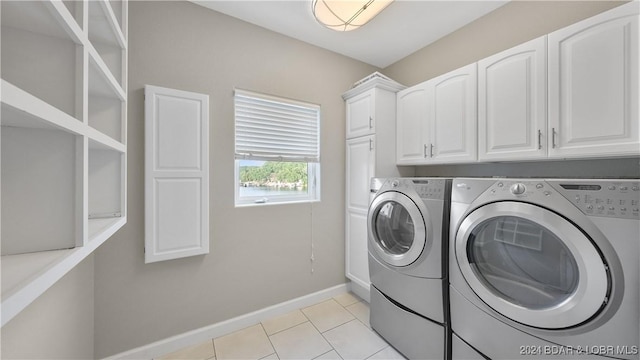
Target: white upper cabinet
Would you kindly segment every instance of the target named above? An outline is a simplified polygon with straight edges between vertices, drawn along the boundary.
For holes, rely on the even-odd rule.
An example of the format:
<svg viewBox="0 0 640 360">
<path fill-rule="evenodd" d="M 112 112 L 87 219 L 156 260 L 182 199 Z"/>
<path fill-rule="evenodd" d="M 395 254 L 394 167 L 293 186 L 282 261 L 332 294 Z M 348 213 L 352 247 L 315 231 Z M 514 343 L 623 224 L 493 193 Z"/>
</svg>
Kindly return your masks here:
<svg viewBox="0 0 640 360">
<path fill-rule="evenodd" d="M 374 117 L 376 96 L 376 89 L 371 89 L 346 101 L 346 112 L 347 130 L 346 138 L 348 139 L 375 133 L 375 121 Z"/>
<path fill-rule="evenodd" d="M 476 64 L 471 64 L 420 84 L 400 92 L 397 98 L 398 105 L 397 124 L 397 163 L 403 165 L 413 165 L 443 163 L 471 162 L 477 159 L 476 125 L 477 121 L 476 96 L 477 73 Z"/>
<path fill-rule="evenodd" d="M 431 119 L 430 123 L 431 141 L 427 149 L 433 162 L 444 163 L 464 162 L 475 161 L 477 157 L 477 71 L 476 64 L 471 64 L 431 80 L 433 84 L 433 104 L 430 110 Z"/>
<path fill-rule="evenodd" d="M 427 155 L 426 148 L 427 140 L 424 138 L 428 135 L 427 130 L 428 120 L 427 83 L 422 83 L 397 93 L 397 148 L 396 152 L 397 156 L 397 164 L 402 165 L 409 165 L 423 162 Z"/>
<path fill-rule="evenodd" d="M 639 2 L 632 2 L 552 33 L 548 37 L 549 65 L 549 133 L 550 141 L 549 156 L 555 158 L 623 156 L 640 154 L 638 99 L 639 67 Z"/>
<path fill-rule="evenodd" d="M 531 159 L 542 159 L 547 157 L 546 134 L 547 123 L 546 100 L 547 93 L 546 50 L 546 37 L 541 37 L 484 59 L 478 62 L 478 159 L 489 161 Z"/>
</svg>

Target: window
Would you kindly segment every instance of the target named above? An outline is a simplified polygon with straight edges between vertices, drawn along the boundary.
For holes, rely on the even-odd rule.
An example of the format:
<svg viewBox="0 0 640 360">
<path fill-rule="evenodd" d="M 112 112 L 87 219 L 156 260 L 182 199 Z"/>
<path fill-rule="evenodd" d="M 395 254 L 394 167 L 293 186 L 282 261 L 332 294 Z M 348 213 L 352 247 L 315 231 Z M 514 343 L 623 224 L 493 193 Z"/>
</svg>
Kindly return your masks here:
<svg viewBox="0 0 640 360">
<path fill-rule="evenodd" d="M 235 205 L 316 201 L 320 199 L 320 145 L 320 106 L 241 90 L 235 90 L 234 100 L 235 108 Z"/>
</svg>

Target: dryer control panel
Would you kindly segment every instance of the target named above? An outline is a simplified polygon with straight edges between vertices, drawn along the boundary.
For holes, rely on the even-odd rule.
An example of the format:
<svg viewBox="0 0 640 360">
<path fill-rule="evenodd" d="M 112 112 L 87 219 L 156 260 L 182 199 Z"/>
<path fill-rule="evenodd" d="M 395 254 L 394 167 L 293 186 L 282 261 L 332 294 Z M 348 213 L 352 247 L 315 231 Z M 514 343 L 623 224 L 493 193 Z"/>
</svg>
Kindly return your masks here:
<svg viewBox="0 0 640 360">
<path fill-rule="evenodd" d="M 481 198 L 485 201 L 492 201 L 513 199 L 536 202 L 542 204 L 552 204 L 556 196 L 561 196 L 571 202 L 586 215 L 593 216 L 640 220 L 640 180 L 632 179 L 609 180 L 603 179 L 505 179 L 496 180 L 486 187 Z M 457 191 L 453 196 L 463 200 L 472 196 L 475 188 L 475 192 L 482 191 L 482 184 L 470 179 L 457 179 L 453 184 Z M 465 197 L 465 190 L 471 194 Z M 482 183 L 486 184 L 486 179 Z"/>
<path fill-rule="evenodd" d="M 640 181 L 632 180 L 568 180 L 566 181 L 558 180 L 556 181 L 550 181 L 561 194 L 587 215 L 594 216 L 634 219 L 640 219 Z"/>
</svg>

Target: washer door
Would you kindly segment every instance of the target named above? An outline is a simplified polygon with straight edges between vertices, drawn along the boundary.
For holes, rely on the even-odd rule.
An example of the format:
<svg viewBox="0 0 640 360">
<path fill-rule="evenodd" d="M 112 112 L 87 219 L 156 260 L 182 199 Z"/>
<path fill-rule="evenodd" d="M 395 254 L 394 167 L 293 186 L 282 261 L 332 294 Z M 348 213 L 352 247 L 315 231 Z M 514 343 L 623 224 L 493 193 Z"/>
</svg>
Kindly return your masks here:
<svg viewBox="0 0 640 360">
<path fill-rule="evenodd" d="M 368 215 L 368 228 L 369 246 L 379 259 L 392 266 L 400 267 L 409 265 L 416 261 L 425 248 L 431 245 L 431 230 L 426 228 L 422 213 L 414 201 L 404 194 L 391 191 L 378 195 L 371 203 Z"/>
<path fill-rule="evenodd" d="M 473 291 L 488 305 L 502 315 L 517 322 L 537 328 L 556 329 L 568 328 L 585 322 L 598 313 L 606 302 L 609 289 L 609 278 L 606 266 L 592 241 L 571 222 L 551 211 L 535 205 L 509 201 L 489 204 L 474 210 L 460 223 L 455 240 L 455 255 L 462 274 Z"/>
</svg>

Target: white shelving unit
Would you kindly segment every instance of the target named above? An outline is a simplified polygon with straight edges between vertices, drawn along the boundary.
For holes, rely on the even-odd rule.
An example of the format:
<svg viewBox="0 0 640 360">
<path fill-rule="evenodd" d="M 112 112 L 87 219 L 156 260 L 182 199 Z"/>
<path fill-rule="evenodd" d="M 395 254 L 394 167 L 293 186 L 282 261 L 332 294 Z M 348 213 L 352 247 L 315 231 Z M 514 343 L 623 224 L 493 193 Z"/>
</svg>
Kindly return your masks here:
<svg viewBox="0 0 640 360">
<path fill-rule="evenodd" d="M 6 324 L 78 264 L 126 223 L 126 188 L 127 0 L 93 0 L 75 1 L 43 0 L 39 1 L 1 1 L 0 6 L 2 79 L 0 84 L 1 166 L 1 326 Z"/>
</svg>

